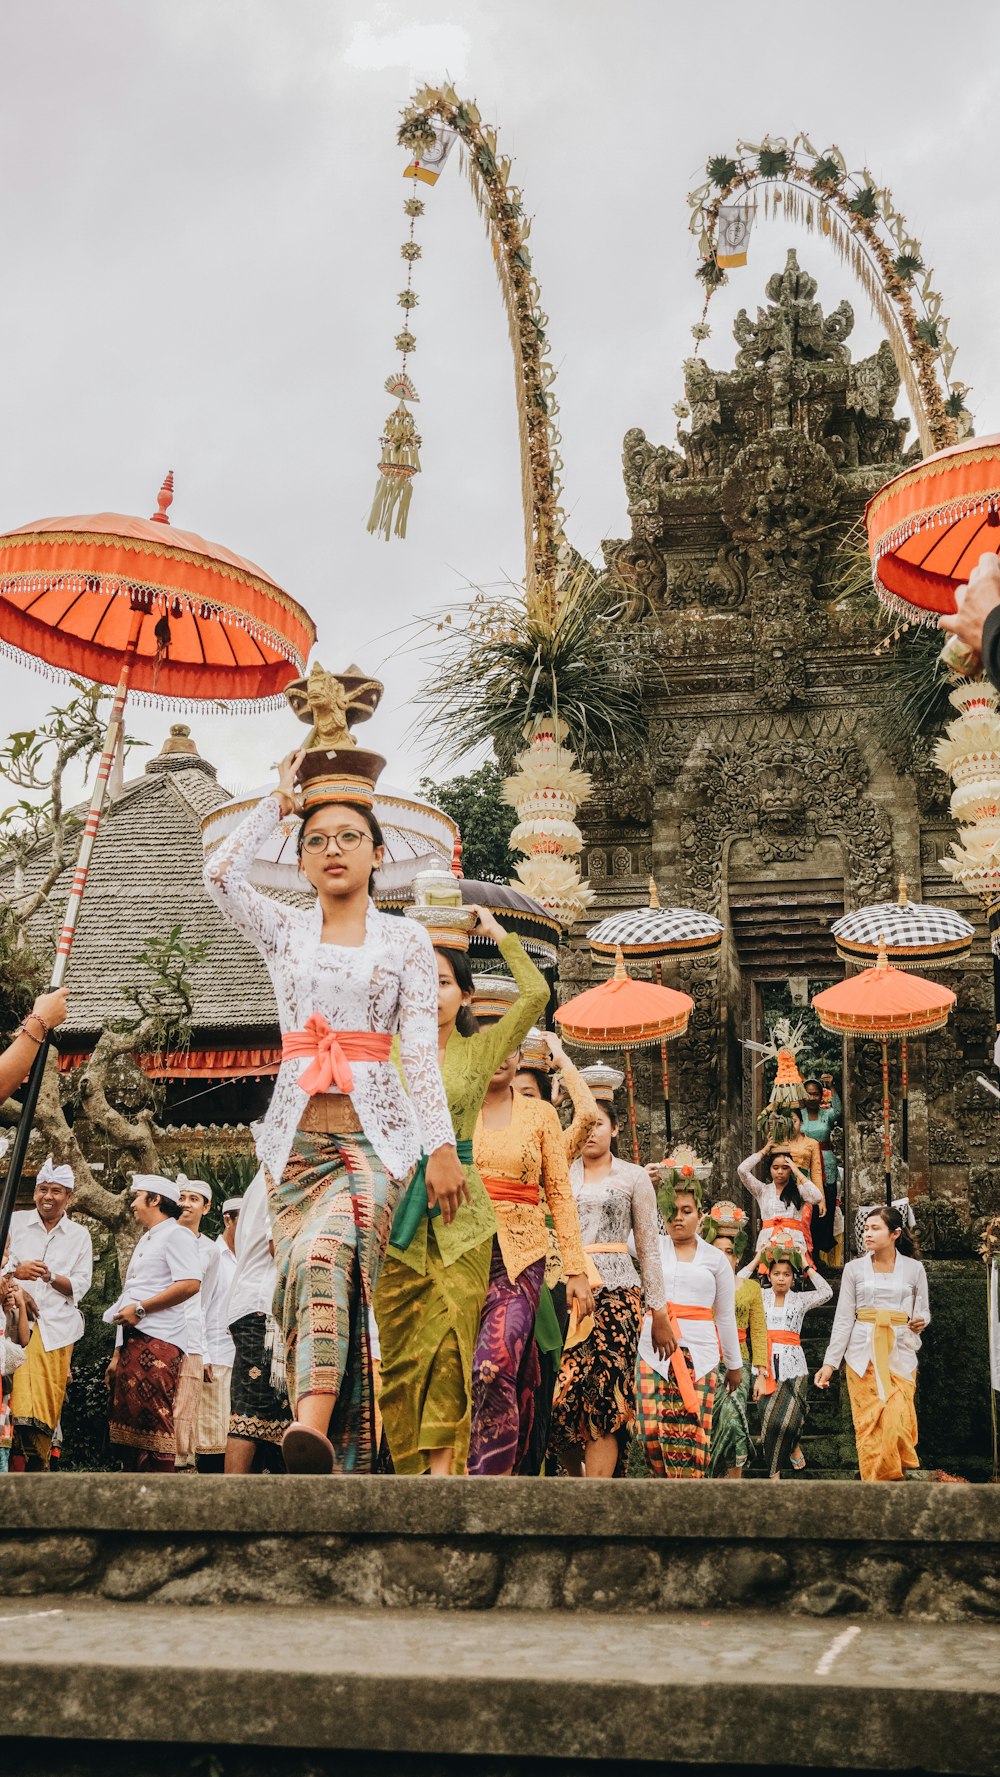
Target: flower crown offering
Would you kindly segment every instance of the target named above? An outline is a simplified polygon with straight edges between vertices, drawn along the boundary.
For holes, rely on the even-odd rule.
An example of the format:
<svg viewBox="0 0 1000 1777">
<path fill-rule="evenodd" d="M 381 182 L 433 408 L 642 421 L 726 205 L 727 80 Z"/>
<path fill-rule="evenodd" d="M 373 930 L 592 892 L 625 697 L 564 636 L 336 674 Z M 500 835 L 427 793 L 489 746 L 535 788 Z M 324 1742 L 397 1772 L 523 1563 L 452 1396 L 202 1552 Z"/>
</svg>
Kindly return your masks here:
<svg viewBox="0 0 1000 1777">
<path fill-rule="evenodd" d="M 702 1188 L 711 1176 L 711 1165 L 703 1162 L 693 1148 L 681 1145 L 655 1169 L 658 1207 L 665 1223 L 672 1221 L 676 1211 L 676 1197 L 679 1192 L 691 1192 L 699 1209 L 702 1205 Z"/>
<path fill-rule="evenodd" d="M 780 1262 L 789 1263 L 796 1274 L 801 1274 L 804 1268 L 804 1257 L 801 1250 L 788 1235 L 779 1234 L 760 1251 L 758 1263 L 758 1274 L 767 1275 L 774 1264 Z"/>
</svg>

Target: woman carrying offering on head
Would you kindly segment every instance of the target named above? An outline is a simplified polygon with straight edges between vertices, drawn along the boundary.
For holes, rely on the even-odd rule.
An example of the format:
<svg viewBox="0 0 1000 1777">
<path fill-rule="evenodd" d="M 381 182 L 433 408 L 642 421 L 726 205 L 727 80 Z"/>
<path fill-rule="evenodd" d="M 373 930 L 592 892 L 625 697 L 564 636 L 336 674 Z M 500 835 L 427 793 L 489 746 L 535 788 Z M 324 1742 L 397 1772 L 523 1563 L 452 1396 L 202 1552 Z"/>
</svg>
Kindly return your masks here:
<svg viewBox="0 0 1000 1777">
<path fill-rule="evenodd" d="M 567 1300 L 581 1318 L 593 1312 L 593 1300 L 568 1173 L 564 1138 L 557 1114 L 550 1103 L 512 1090 L 520 1059 L 517 1049 L 495 1070 L 476 1127 L 474 1146 L 476 1163 L 492 1202 L 498 1225 L 490 1262 L 489 1286 L 473 1363 L 473 1420 L 469 1467 L 470 1474 L 507 1474 L 519 1472 L 528 1452 L 540 1379 L 538 1353 L 533 1335 L 549 1248 L 546 1207 L 552 1216 L 566 1276 Z"/>
<path fill-rule="evenodd" d="M 821 1185 L 805 1175 L 790 1156 L 769 1142 L 757 1153 L 751 1155 L 738 1165 L 738 1175 L 743 1187 L 757 1200 L 762 1220 L 753 1257 L 737 1275 L 741 1278 L 750 1277 L 756 1269 L 759 1254 L 780 1235 L 786 1235 L 804 1256 L 808 1254 L 808 1244 L 803 1224 L 803 1205 L 823 1202 Z M 762 1175 L 758 1169 L 766 1164 L 768 1170 Z"/>
<path fill-rule="evenodd" d="M 748 1415 L 749 1399 L 760 1400 L 768 1370 L 767 1326 L 761 1288 L 756 1278 L 743 1278 L 735 1289 L 735 1313 L 742 1360 L 742 1381 L 735 1391 L 726 1390 L 721 1373 L 717 1383 L 708 1471 L 711 1476 L 740 1480 L 753 1450 Z M 736 1204 L 724 1200 L 714 1204 L 702 1223 L 703 1238 L 727 1258 L 734 1272 L 746 1248 L 748 1236 L 746 1212 Z"/>
<path fill-rule="evenodd" d="M 288 1387 L 296 1417 L 282 1441 L 287 1468 L 301 1472 L 368 1469 L 374 1460 L 371 1394 L 367 1316 L 401 1191 L 424 1151 L 426 1196 L 447 1228 L 468 1196 L 438 1061 L 437 972 L 430 939 L 416 924 L 381 913 L 369 896 L 383 853 L 382 835 L 373 811 L 374 785 L 385 761 L 355 748 L 350 721 L 370 714 L 382 689 L 353 669 L 333 680 L 341 694 L 333 714 L 323 686 L 334 677 L 315 669 L 287 693 L 298 713 L 317 716 L 314 745 L 283 760 L 277 790 L 260 803 L 208 859 L 204 878 L 212 898 L 261 951 L 274 984 L 284 1055 L 257 1147 L 266 1175 L 278 1278 L 274 1310 L 285 1340 Z M 309 909 L 286 906 L 253 889 L 249 877 L 256 854 L 284 817 L 300 814 L 300 871 L 317 896 Z M 408 1094 L 389 1054 L 396 1033 Z"/>
<path fill-rule="evenodd" d="M 781 1232 L 759 1254 L 758 1270 L 771 1284 L 763 1293 L 768 1345 L 768 1371 L 763 1384 L 764 1407 L 762 1412 L 761 1441 L 769 1478 L 780 1479 L 782 1467 L 789 1465 L 798 1472 L 807 1466 L 799 1442 L 808 1409 L 808 1367 L 801 1345 L 801 1332 L 805 1314 L 830 1300 L 833 1293 L 829 1284 L 817 1273 L 808 1257 L 785 1230 Z M 804 1274 L 810 1293 L 800 1293 L 794 1289 L 795 1280 Z"/>
<path fill-rule="evenodd" d="M 469 1196 L 449 1226 L 438 1217 L 421 1216 L 411 1230 L 404 1209 L 398 1214 L 374 1300 L 381 1345 L 380 1409 L 396 1474 L 465 1474 L 471 1428 L 473 1355 L 489 1281 L 496 1215 L 473 1158 L 473 1140 L 478 1114 L 492 1076 L 547 1004 L 549 987 L 514 934 L 505 934 L 489 910 L 466 907 L 452 929 L 446 923 L 428 924 L 437 959 L 438 1056 Z M 471 929 L 493 939 L 517 986 L 519 997 L 498 1022 L 479 1030 L 470 1010 L 474 983 L 467 953 Z M 475 923 L 466 930 L 465 914 Z"/>
<path fill-rule="evenodd" d="M 640 1335 L 637 1365 L 637 1428 L 654 1478 L 704 1478 L 707 1466 L 720 1350 L 725 1373 L 725 1386 L 732 1392 L 742 1384 L 743 1372 L 734 1308 L 735 1288 L 732 1269 L 726 1257 L 698 1235 L 703 1206 L 698 1157 L 680 1150 L 657 1170 L 661 1181 L 655 1197 L 667 1234 L 658 1239 L 671 1333 L 658 1350 L 652 1314 L 647 1312 Z"/>
<path fill-rule="evenodd" d="M 883 1207 L 869 1215 L 864 1231 L 865 1254 L 844 1266 L 831 1339 L 815 1381 L 818 1387 L 827 1388 L 836 1368 L 846 1359 L 846 1374 L 862 1481 L 899 1480 L 918 1468 L 915 1387 L 920 1335 L 931 1319 L 926 1271 L 917 1258 L 898 1209 Z"/>
<path fill-rule="evenodd" d="M 618 1467 L 626 1436 L 635 1419 L 635 1369 L 643 1299 L 652 1314 L 652 1338 L 659 1351 L 670 1349 L 671 1333 L 660 1260 L 655 1191 L 644 1169 L 621 1160 L 613 1150 L 619 1128 L 612 1097 L 599 1095 L 598 1120 L 569 1175 L 596 1302 L 592 1322 L 571 1327 L 555 1389 L 550 1440 L 570 1475 L 613 1477 Z M 630 1235 L 638 1257 L 639 1273 L 628 1254 Z"/>
</svg>

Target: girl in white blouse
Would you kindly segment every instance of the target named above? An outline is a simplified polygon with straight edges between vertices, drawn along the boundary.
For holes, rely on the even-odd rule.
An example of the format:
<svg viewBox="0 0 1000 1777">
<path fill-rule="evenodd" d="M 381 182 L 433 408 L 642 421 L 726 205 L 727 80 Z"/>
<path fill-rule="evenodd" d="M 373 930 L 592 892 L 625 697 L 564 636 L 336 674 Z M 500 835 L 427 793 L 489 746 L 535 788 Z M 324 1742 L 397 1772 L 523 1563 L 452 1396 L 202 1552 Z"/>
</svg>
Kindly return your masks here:
<svg viewBox="0 0 1000 1777">
<path fill-rule="evenodd" d="M 813 1204 L 824 1203 L 823 1193 L 795 1164 L 789 1155 L 776 1149 L 775 1144 L 770 1143 L 738 1165 L 738 1176 L 745 1189 L 757 1200 L 762 1220 L 754 1254 L 738 1274 L 741 1279 L 754 1274 L 761 1251 L 778 1239 L 790 1238 L 805 1259 L 808 1255 L 808 1244 L 803 1226 L 802 1209 L 804 1203 Z M 770 1158 L 769 1176 L 760 1176 L 756 1169 Z"/>
<path fill-rule="evenodd" d="M 887 1206 L 870 1214 L 864 1229 L 865 1256 L 851 1261 L 844 1267 L 833 1329 L 823 1364 L 814 1378 L 818 1387 L 827 1388 L 835 1370 L 844 1360 L 862 1480 L 898 1480 L 918 1468 L 915 1387 L 920 1335 L 931 1319 L 926 1272 L 915 1256 L 899 1210 Z"/>
<path fill-rule="evenodd" d="M 829 1301 L 834 1292 L 785 1233 L 761 1253 L 761 1267 L 766 1270 L 770 1287 L 763 1290 L 768 1339 L 769 1375 L 765 1382 L 762 1416 L 762 1447 L 769 1478 L 780 1479 L 782 1467 L 789 1463 L 796 1471 L 806 1467 L 799 1441 L 808 1410 L 808 1366 L 800 1343 L 805 1314 Z M 809 1293 L 794 1290 L 795 1276 L 804 1274 Z"/>
<path fill-rule="evenodd" d="M 317 895 L 311 908 L 285 906 L 252 888 L 248 875 L 260 847 L 285 815 L 301 811 L 295 792 L 305 754 L 296 751 L 282 762 L 277 793 L 264 799 L 210 857 L 204 875 L 209 894 L 261 952 L 271 975 L 283 1038 L 283 1060 L 257 1145 L 266 1173 L 278 1278 L 274 1309 L 285 1336 L 288 1389 L 297 1417 L 282 1439 L 287 1468 L 308 1473 L 373 1466 L 371 1377 L 348 1354 L 366 1350 L 367 1313 L 401 1191 L 424 1149 L 428 1200 L 449 1224 L 467 1192 L 437 1057 L 437 964 L 423 927 L 382 913 L 369 898 L 370 883 L 384 856 L 381 832 L 368 799 L 307 779 L 299 841 L 300 868 Z M 396 1031 L 409 1097 L 390 1057 L 390 1040 Z"/>
</svg>

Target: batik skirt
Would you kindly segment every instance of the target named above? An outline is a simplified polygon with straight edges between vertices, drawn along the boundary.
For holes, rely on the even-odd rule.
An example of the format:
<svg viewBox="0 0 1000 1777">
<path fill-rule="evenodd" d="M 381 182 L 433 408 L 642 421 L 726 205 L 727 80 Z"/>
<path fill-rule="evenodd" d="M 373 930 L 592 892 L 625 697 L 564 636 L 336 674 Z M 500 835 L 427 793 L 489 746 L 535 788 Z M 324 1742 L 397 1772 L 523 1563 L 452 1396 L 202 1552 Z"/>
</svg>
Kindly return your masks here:
<svg viewBox="0 0 1000 1777">
<path fill-rule="evenodd" d="M 809 1375 L 801 1375 L 779 1382 L 774 1392 L 766 1398 L 762 1413 L 761 1436 L 763 1457 L 770 1478 L 788 1465 L 791 1452 L 799 1441 L 808 1411 Z"/>
<path fill-rule="evenodd" d="M 874 1366 L 870 1363 L 864 1375 L 859 1377 L 848 1364 L 846 1374 L 860 1470 L 861 1481 L 901 1480 L 905 1473 L 920 1468 L 916 1447 L 918 1434 L 915 1408 L 915 1377 L 906 1379 L 891 1373 L 888 1398 L 884 1401 L 880 1398 Z"/>
<path fill-rule="evenodd" d="M 473 1417 L 468 1469 L 469 1474 L 507 1475 L 518 1472 L 528 1450 L 534 1416 L 535 1394 L 541 1377 L 533 1330 L 546 1263 L 542 1257 L 526 1267 L 514 1281 L 510 1280 L 496 1236 L 492 1244 L 488 1290 L 473 1360 Z"/>
<path fill-rule="evenodd" d="M 426 1270 L 421 1274 L 390 1253 L 384 1264 L 374 1298 L 381 1351 L 379 1405 L 395 1473 L 399 1474 L 428 1473 L 431 1450 L 453 1448 L 453 1474 L 465 1474 L 472 1420 L 473 1357 L 488 1287 L 492 1240 L 478 1243 L 449 1264 L 443 1264 L 432 1221 L 427 1234 Z"/>
<path fill-rule="evenodd" d="M 638 1339 L 641 1326 L 641 1295 L 637 1287 L 599 1289 L 595 1297 L 594 1326 L 588 1338 L 564 1353 L 555 1391 L 549 1446 L 556 1449 L 626 1432 L 634 1422 L 636 1411 L 635 1381 Z"/>
<path fill-rule="evenodd" d="M 711 1369 L 700 1380 L 695 1377 L 687 1351 L 680 1348 L 680 1360 L 688 1367 L 697 1410 L 692 1414 L 685 1404 L 672 1367 L 665 1378 L 639 1355 L 636 1372 L 636 1429 L 643 1446 L 650 1473 L 655 1478 L 704 1478 L 708 1461 L 717 1372 Z"/>
<path fill-rule="evenodd" d="M 185 1353 L 179 1347 L 126 1325 L 114 1375 L 109 1429 L 111 1442 L 163 1458 L 174 1456 L 174 1431 L 173 1408 Z"/>
<path fill-rule="evenodd" d="M 236 1349 L 230 1382 L 230 1414 L 228 1432 L 230 1437 L 258 1443 L 279 1444 L 292 1416 L 285 1383 L 284 1359 L 280 1330 L 264 1312 L 251 1312 L 230 1325 L 229 1331 Z M 268 1324 L 278 1349 L 269 1349 Z"/>
<path fill-rule="evenodd" d="M 374 1468 L 374 1403 L 367 1317 L 400 1194 L 400 1183 L 390 1178 L 366 1137 L 299 1130 L 279 1184 L 267 1177 L 278 1279 L 273 1310 L 284 1336 L 287 1379 L 292 1405 L 312 1393 L 335 1398 L 329 1431 L 337 1466 L 346 1472 Z"/>
<path fill-rule="evenodd" d="M 730 1393 L 726 1385 L 724 1365 L 718 1370 L 709 1459 L 709 1474 L 713 1477 L 723 1477 L 733 1469 L 745 1467 L 750 1460 L 752 1445 L 748 1412 L 752 1386 L 752 1366 L 749 1358 L 745 1358 L 742 1367 L 742 1380 L 735 1392 Z"/>
</svg>

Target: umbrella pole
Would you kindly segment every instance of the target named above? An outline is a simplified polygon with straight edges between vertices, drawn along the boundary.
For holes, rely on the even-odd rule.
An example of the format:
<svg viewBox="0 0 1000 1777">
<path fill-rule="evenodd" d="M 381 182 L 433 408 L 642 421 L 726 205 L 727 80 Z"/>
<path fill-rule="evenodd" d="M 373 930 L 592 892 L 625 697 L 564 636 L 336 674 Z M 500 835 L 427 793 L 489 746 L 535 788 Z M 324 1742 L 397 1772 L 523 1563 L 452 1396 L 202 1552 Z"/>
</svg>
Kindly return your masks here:
<svg viewBox="0 0 1000 1777">
<path fill-rule="evenodd" d="M 660 1043 L 661 1069 L 664 1112 L 664 1137 L 665 1141 L 664 1152 L 665 1157 L 669 1155 L 672 1142 L 672 1127 L 670 1093 L 670 1079 L 667 1043 L 664 1038 Z M 658 985 L 662 985 L 662 968 L 659 958 L 654 961 L 655 978 Z"/>
<path fill-rule="evenodd" d="M 909 1154 L 909 1115 L 908 1078 L 908 1040 L 904 1037 L 901 1043 L 901 1147 L 903 1163 L 908 1166 Z"/>
<path fill-rule="evenodd" d="M 631 1060 L 630 1051 L 625 1049 L 625 1069 L 632 1155 L 633 1163 L 639 1164 L 639 1150 L 634 1090 L 634 1081 Z"/>
<path fill-rule="evenodd" d="M 884 1040 L 881 1045 L 882 1055 L 883 1128 L 884 1176 L 885 1180 L 886 1204 L 891 1206 L 891 1116 L 890 1112 L 888 1044 Z"/>
<path fill-rule="evenodd" d="M 90 861 L 106 798 L 108 782 L 124 726 L 124 712 L 130 673 L 144 614 L 138 611 L 133 617 L 133 623 L 119 682 L 115 693 L 89 809 L 82 833 L 49 991 L 58 990 L 63 984 L 89 870 Z M 6 1177 L 0 1189 L 0 1255 L 4 1248 L 21 1177 L 46 1063 L 51 1034 L 47 1032 L 34 1059 L 27 1083 Z"/>
</svg>

